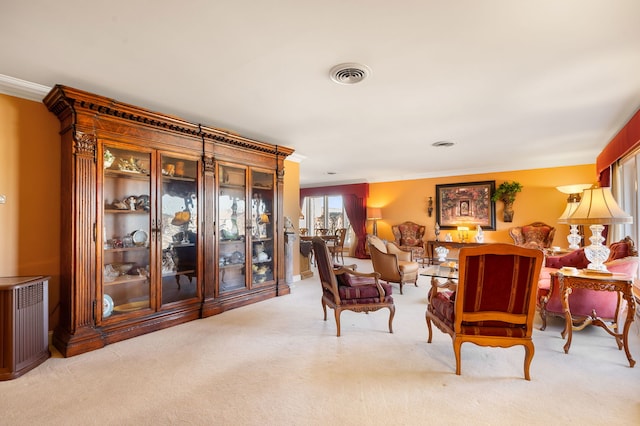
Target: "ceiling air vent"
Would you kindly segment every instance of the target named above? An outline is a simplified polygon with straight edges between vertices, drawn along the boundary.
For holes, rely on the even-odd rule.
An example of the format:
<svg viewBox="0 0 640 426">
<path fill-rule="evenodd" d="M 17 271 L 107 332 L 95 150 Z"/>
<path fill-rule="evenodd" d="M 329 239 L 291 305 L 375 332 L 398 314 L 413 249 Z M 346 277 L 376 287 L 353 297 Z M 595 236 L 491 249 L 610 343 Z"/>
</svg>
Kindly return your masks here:
<svg viewBox="0 0 640 426">
<path fill-rule="evenodd" d="M 334 66 L 330 71 L 330 78 L 335 82 L 341 84 L 349 85 L 358 83 L 362 81 L 371 74 L 370 68 L 363 64 L 351 63 L 345 63 Z"/>
<path fill-rule="evenodd" d="M 454 143 L 449 141 L 439 141 L 433 143 L 432 146 L 437 147 L 450 147 L 454 145 Z"/>
</svg>

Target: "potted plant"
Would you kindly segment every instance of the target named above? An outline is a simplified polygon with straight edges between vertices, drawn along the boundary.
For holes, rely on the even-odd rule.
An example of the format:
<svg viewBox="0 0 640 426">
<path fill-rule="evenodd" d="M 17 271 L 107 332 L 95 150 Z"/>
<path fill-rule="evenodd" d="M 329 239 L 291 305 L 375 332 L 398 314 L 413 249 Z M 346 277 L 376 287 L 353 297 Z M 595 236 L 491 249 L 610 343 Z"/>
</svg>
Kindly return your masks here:
<svg viewBox="0 0 640 426">
<path fill-rule="evenodd" d="M 513 181 L 514 182 L 505 181 L 499 186 L 491 197 L 492 201 L 501 201 L 504 203 L 504 207 L 503 216 L 504 222 L 512 222 L 514 213 L 513 208 L 513 204 L 516 198 L 516 194 L 522 190 L 522 186 L 519 182 Z"/>
</svg>

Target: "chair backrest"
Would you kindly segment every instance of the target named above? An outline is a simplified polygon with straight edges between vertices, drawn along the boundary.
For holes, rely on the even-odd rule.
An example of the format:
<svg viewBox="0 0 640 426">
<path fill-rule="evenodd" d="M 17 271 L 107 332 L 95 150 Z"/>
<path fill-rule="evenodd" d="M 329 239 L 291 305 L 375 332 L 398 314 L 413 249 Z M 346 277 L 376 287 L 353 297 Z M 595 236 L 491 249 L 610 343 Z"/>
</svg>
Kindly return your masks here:
<svg viewBox="0 0 640 426">
<path fill-rule="evenodd" d="M 537 284 L 543 260 L 543 251 L 507 244 L 490 244 L 476 247 L 462 248 L 459 255 L 459 281 L 456 296 L 454 329 L 456 333 L 486 335 L 491 335 L 492 327 L 520 329 L 517 334 L 523 337 L 530 337 L 532 333 L 536 301 Z"/>
<path fill-rule="evenodd" d="M 331 253 L 330 253 L 325 241 L 320 237 L 317 236 L 312 239 L 314 253 L 320 281 L 324 291 L 330 293 L 336 297 L 339 297 L 337 286 L 338 286 L 337 279 L 333 271 L 333 266 Z"/>
<path fill-rule="evenodd" d="M 410 221 L 406 221 L 400 224 L 392 226 L 392 230 L 395 240 L 396 245 L 401 246 L 423 246 L 423 238 L 425 233 L 426 227 Z"/>
<path fill-rule="evenodd" d="M 315 235 L 318 236 L 325 236 L 329 234 L 329 229 L 325 228 L 316 228 L 315 231 Z"/>
<path fill-rule="evenodd" d="M 367 235 L 367 241 L 370 246 L 374 246 L 375 247 L 380 251 L 387 254 L 387 250 L 386 245 L 383 240 L 378 237 L 374 235 Z"/>
<path fill-rule="evenodd" d="M 344 245 L 346 237 L 347 229 L 345 228 L 338 228 L 335 232 L 335 234 L 337 238 L 335 242 L 335 246 L 338 247 L 344 247 Z"/>
<path fill-rule="evenodd" d="M 369 246 L 369 250 L 371 258 L 373 270 L 379 273 L 382 280 L 396 282 L 401 278 L 398 265 L 398 260 L 396 255 L 388 253 L 379 249 L 377 246 L 370 243 Z"/>
<path fill-rule="evenodd" d="M 515 245 L 533 248 L 537 247 L 542 249 L 551 247 L 555 234 L 555 228 L 542 222 L 536 222 L 519 227 L 513 227 L 509 229 L 509 233 L 513 240 Z"/>
</svg>

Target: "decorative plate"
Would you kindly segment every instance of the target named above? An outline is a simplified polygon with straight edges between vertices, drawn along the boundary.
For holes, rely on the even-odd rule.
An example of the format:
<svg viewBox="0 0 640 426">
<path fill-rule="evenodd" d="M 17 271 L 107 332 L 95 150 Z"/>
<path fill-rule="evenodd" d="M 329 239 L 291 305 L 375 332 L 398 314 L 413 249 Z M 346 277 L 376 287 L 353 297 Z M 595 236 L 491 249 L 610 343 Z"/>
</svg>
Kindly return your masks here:
<svg viewBox="0 0 640 426">
<path fill-rule="evenodd" d="M 144 301 L 139 301 L 127 303 L 126 304 L 118 305 L 115 309 L 116 312 L 122 312 L 120 313 L 130 312 L 141 309 L 141 308 L 145 308 L 149 307 L 149 301 L 147 300 L 142 300 Z"/>
<path fill-rule="evenodd" d="M 133 243 L 137 246 L 145 246 L 147 242 L 148 238 L 148 234 L 143 230 L 137 230 L 132 233 L 132 235 Z"/>
<path fill-rule="evenodd" d="M 103 299 L 103 317 L 105 318 L 110 316 L 113 311 L 114 307 L 114 303 L 112 298 L 108 294 L 104 294 Z"/>
</svg>

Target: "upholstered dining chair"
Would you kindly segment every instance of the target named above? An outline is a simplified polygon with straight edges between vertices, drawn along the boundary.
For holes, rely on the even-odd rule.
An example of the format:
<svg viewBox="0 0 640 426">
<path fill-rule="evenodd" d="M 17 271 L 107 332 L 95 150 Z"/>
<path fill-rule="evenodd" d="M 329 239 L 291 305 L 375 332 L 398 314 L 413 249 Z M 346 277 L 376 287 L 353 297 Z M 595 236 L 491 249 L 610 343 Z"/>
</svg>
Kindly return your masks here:
<svg viewBox="0 0 640 426">
<path fill-rule="evenodd" d="M 418 262 L 413 261 L 411 252 L 400 249 L 393 242 L 386 243 L 378 237 L 373 235 L 368 235 L 367 238 L 368 245 L 374 271 L 380 274 L 380 279 L 389 283 L 398 283 L 400 287 L 400 294 L 403 294 L 403 285 L 407 283 L 413 283 L 417 288 L 417 282 L 419 270 L 419 266 Z"/>
<path fill-rule="evenodd" d="M 335 231 L 335 239 L 326 243 L 329 249 L 335 262 L 339 261 L 337 260 L 339 255 L 344 265 L 344 246 L 346 237 L 347 229 L 345 228 L 340 228 Z"/>
<path fill-rule="evenodd" d="M 318 272 L 322 288 L 322 305 L 324 313 L 324 320 L 327 321 L 327 306 L 334 310 L 338 338 L 341 332 L 340 316 L 343 310 L 366 313 L 386 308 L 390 311 L 388 323 L 389 332 L 393 333 L 392 324 L 395 313 L 395 307 L 392 295 L 392 289 L 391 285 L 379 282 L 377 273 L 362 273 L 355 271 L 355 266 L 348 267 L 344 266 L 335 267 L 325 241 L 320 237 L 314 237 L 312 241 L 314 250 L 316 254 Z"/>
<path fill-rule="evenodd" d="M 535 222 L 530 224 L 519 227 L 513 227 L 509 229 L 509 233 L 513 240 L 515 245 L 531 248 L 537 248 L 542 249 L 551 248 L 555 234 L 555 228 L 542 222 Z"/>
<path fill-rule="evenodd" d="M 458 281 L 455 291 L 438 291 L 446 286 L 451 286 L 450 282 L 440 283 L 434 279 L 428 297 L 429 301 L 426 316 L 428 331 L 428 344 L 432 339 L 432 321 L 440 330 L 452 336 L 454 353 L 456 361 L 456 374 L 461 375 L 461 345 L 465 342 L 471 342 L 479 346 L 506 347 L 522 344 L 525 348 L 524 375 L 526 380 L 530 380 L 530 366 L 534 353 L 534 345 L 532 339 L 533 323 L 536 306 L 536 292 L 538 279 L 544 256 L 542 250 L 520 247 L 508 244 L 488 244 L 481 246 L 462 248 L 459 254 L 459 272 Z"/>
</svg>

